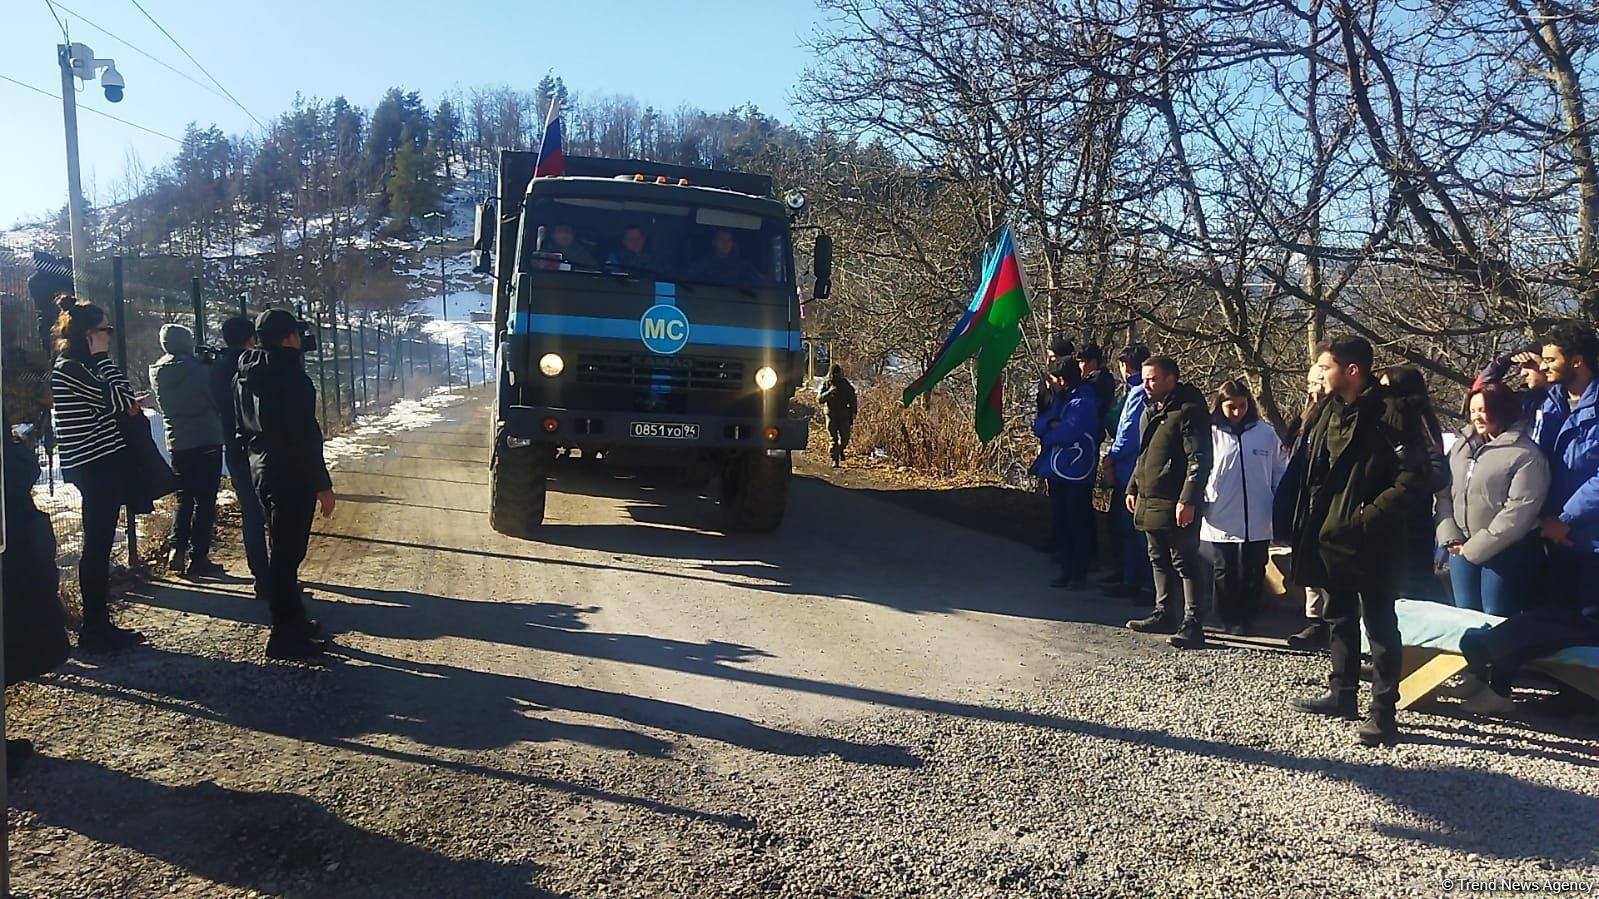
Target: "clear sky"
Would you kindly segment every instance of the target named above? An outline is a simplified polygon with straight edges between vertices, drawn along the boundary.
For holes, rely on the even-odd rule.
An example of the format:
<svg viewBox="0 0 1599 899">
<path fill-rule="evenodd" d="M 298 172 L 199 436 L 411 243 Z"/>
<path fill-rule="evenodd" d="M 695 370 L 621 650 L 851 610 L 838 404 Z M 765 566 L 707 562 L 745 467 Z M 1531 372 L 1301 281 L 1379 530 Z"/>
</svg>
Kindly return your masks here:
<svg viewBox="0 0 1599 899">
<path fill-rule="evenodd" d="M 445 89 L 502 84 L 530 88 L 551 71 L 582 95 L 628 94 L 668 110 L 682 102 L 715 111 L 753 102 L 764 111 L 790 120 L 790 93 L 810 60 L 801 44 L 821 17 L 811 0 L 479 0 L 425 3 L 414 0 L 206 0 L 138 0 L 249 111 L 266 122 L 288 108 L 296 94 L 329 98 L 340 94 L 368 109 L 390 85 L 419 90 L 431 105 Z M 176 144 L 85 111 L 102 110 L 175 138 L 188 122 L 215 123 L 231 134 L 256 129 L 250 118 L 230 101 L 178 75 L 94 27 L 68 9 L 209 86 L 206 77 L 128 0 L 66 0 L 55 5 L 75 41 L 88 44 L 99 57 L 113 57 L 127 84 L 125 101 L 110 105 L 97 82 L 78 94 L 84 191 L 105 199 L 121 176 L 130 149 L 152 168 L 170 158 Z M 61 82 L 54 49 L 62 34 L 45 0 L 5 0 L 0 31 L 0 227 L 41 217 L 65 204 L 66 185 L 61 103 L 3 79 L 8 77 L 58 94 Z"/>
</svg>

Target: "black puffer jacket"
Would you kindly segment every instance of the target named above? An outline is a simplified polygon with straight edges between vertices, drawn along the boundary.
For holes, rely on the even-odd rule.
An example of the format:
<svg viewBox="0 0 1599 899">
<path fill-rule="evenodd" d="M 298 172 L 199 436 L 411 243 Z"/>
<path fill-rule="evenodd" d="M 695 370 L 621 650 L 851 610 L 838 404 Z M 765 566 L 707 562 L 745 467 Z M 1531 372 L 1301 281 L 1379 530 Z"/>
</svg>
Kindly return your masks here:
<svg viewBox="0 0 1599 899">
<path fill-rule="evenodd" d="M 1293 580 L 1298 584 L 1340 591 L 1394 591 L 1403 572 L 1414 511 L 1427 498 L 1430 478 L 1429 441 L 1405 402 L 1374 383 L 1349 404 L 1336 397 L 1326 404 L 1296 452 L 1294 463 L 1302 468 L 1304 476 L 1292 498 Z"/>
<path fill-rule="evenodd" d="M 1175 506 L 1180 502 L 1197 507 L 1202 500 L 1210 476 L 1212 449 L 1211 419 L 1203 395 L 1191 385 L 1179 383 L 1163 403 L 1146 405 L 1141 429 L 1140 450 L 1128 489 L 1129 494 L 1137 498 L 1133 522 L 1139 531 L 1167 530 L 1176 528 Z"/>
<path fill-rule="evenodd" d="M 262 492 L 299 491 L 318 492 L 331 489 L 331 480 L 324 458 L 324 438 L 316 417 L 316 389 L 304 370 L 300 350 L 281 347 L 270 349 L 249 349 L 241 355 L 235 385 L 235 417 L 239 439 L 248 453 L 256 488 Z"/>
<path fill-rule="evenodd" d="M 10 685 L 39 676 L 58 667 L 67 659 L 69 651 L 65 615 L 59 596 L 59 573 L 55 563 L 57 547 L 49 516 L 36 507 L 30 491 L 42 472 L 33 452 L 10 437 L 10 427 L 4 426 L 0 433 L 4 437 L 5 521 L 7 540 L 3 561 L 5 685 Z"/>
</svg>

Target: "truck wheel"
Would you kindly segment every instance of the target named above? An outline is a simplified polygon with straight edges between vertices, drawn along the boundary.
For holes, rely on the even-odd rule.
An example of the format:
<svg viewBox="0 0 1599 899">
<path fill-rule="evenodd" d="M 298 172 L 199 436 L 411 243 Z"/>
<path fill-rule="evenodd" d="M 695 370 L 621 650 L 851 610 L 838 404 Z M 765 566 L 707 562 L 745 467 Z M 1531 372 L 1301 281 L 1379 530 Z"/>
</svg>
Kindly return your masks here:
<svg viewBox="0 0 1599 899">
<path fill-rule="evenodd" d="M 724 467 L 721 483 L 721 500 L 723 527 L 727 532 L 770 533 L 780 525 L 785 513 L 792 464 L 790 456 L 772 457 L 761 451 L 740 453 Z"/>
<path fill-rule="evenodd" d="M 534 444 L 524 447 L 509 447 L 501 440 L 496 446 L 491 463 L 491 482 L 490 515 L 492 528 L 499 533 L 518 538 L 532 538 L 542 523 L 546 507 L 547 478 L 553 455 L 553 448 L 548 445 Z"/>
</svg>

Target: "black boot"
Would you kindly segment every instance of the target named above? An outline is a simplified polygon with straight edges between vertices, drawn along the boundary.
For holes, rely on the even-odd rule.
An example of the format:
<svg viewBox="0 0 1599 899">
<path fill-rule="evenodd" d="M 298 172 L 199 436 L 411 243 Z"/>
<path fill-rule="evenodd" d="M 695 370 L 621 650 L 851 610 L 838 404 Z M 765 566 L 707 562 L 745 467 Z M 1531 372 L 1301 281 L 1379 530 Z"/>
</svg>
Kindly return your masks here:
<svg viewBox="0 0 1599 899">
<path fill-rule="evenodd" d="M 1290 706 L 1296 710 L 1307 713 L 1348 719 L 1352 720 L 1358 717 L 1357 708 L 1357 694 L 1353 691 L 1339 691 L 1329 690 L 1314 698 L 1298 698 L 1290 700 Z"/>
<path fill-rule="evenodd" d="M 1301 631 L 1288 637 L 1286 641 L 1288 646 L 1293 649 L 1305 651 L 1316 651 L 1328 649 L 1330 630 L 1326 622 L 1321 620 L 1316 620 Z"/>
<path fill-rule="evenodd" d="M 1183 623 L 1178 632 L 1170 637 L 1167 642 L 1172 646 L 1181 649 L 1203 649 L 1206 645 L 1206 638 L 1202 627 L 1199 622 L 1190 620 Z"/>
<path fill-rule="evenodd" d="M 1468 630 L 1459 638 L 1459 649 L 1466 662 L 1468 671 L 1485 684 L 1493 682 L 1493 672 L 1487 648 L 1484 644 L 1483 639 L 1489 628 L 1485 626 Z"/>
<path fill-rule="evenodd" d="M 219 564 L 209 559 L 207 555 L 197 554 L 189 560 L 186 571 L 187 577 L 196 579 L 203 578 L 213 578 L 225 575 L 225 569 Z"/>
<path fill-rule="evenodd" d="M 326 645 L 324 641 L 314 639 L 298 628 L 288 627 L 274 627 L 265 648 L 265 653 L 268 658 L 282 660 L 306 660 L 315 658 L 323 652 Z"/>
<path fill-rule="evenodd" d="M 1395 710 L 1373 707 L 1365 720 L 1357 731 L 1357 739 L 1363 746 L 1372 747 L 1395 744 L 1399 742 L 1399 734 Z"/>
<path fill-rule="evenodd" d="M 181 575 L 185 569 L 185 561 L 186 551 L 178 548 L 172 548 L 168 554 L 167 559 L 167 566 L 170 571 Z"/>
<path fill-rule="evenodd" d="M 118 627 L 107 619 L 102 622 L 86 622 L 79 633 L 78 648 L 85 652 L 108 652 L 126 649 L 142 644 L 145 640 L 142 634 L 134 630 Z"/>
<path fill-rule="evenodd" d="M 1133 631 L 1141 633 L 1164 634 L 1175 634 L 1178 629 L 1175 618 L 1157 611 L 1143 618 L 1130 620 L 1126 623 L 1126 627 Z"/>
</svg>

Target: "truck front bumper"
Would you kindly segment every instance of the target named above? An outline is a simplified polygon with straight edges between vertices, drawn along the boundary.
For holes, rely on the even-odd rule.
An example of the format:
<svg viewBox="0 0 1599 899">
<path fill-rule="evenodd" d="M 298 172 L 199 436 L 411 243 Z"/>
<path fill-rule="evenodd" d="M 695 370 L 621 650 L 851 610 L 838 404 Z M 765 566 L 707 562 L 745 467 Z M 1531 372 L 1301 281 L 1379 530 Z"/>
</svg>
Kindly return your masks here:
<svg viewBox="0 0 1599 899">
<path fill-rule="evenodd" d="M 756 418 L 697 415 L 662 415 L 608 411 L 575 410 L 550 407 L 513 405 L 503 408 L 504 433 L 511 437 L 573 447 L 601 449 L 628 446 L 652 446 L 727 450 L 744 449 L 803 450 L 808 445 L 809 419 L 789 417 L 765 421 Z M 685 434 L 684 425 L 698 430 L 694 436 L 653 436 L 666 432 Z"/>
</svg>

